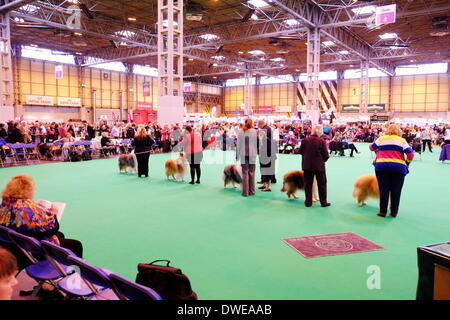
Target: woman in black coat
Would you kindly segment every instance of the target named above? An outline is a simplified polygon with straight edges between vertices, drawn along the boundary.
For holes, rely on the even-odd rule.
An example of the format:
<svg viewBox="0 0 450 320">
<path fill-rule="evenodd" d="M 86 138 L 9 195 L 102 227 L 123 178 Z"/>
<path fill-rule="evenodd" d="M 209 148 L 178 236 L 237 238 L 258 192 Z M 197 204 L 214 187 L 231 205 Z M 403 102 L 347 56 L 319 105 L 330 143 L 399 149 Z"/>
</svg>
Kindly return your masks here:
<svg viewBox="0 0 450 320">
<path fill-rule="evenodd" d="M 138 178 L 145 174 L 145 177 L 148 177 L 148 165 L 150 153 L 153 143 L 154 145 L 154 141 L 147 133 L 145 127 L 140 127 L 137 134 L 133 140 L 132 145 L 135 149 L 135 152 L 138 164 Z"/>
</svg>

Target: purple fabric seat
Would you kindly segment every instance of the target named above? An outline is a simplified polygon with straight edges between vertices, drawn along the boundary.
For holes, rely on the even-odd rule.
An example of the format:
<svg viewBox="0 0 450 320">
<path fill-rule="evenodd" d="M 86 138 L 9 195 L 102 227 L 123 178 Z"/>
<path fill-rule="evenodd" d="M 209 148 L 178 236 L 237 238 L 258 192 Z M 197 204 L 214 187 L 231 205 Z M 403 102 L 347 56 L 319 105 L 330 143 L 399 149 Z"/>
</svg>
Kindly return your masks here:
<svg viewBox="0 0 450 320">
<path fill-rule="evenodd" d="M 88 299 L 91 300 L 119 300 L 118 296 L 114 293 L 112 284 L 108 275 L 113 272 L 106 269 L 97 267 L 89 264 L 80 258 L 73 256 L 69 256 L 68 261 L 73 265 L 79 268 L 80 275 L 84 280 L 86 284 L 93 293 Z"/>
<path fill-rule="evenodd" d="M 48 259 L 38 261 L 38 258 L 47 256 L 39 241 L 31 237 L 25 236 L 10 229 L 9 234 L 10 237 L 27 257 L 33 262 L 33 264 L 25 268 L 27 274 L 38 282 L 38 284 L 33 291 L 29 299 L 33 299 L 41 288 L 45 281 L 49 280 L 56 288 L 56 284 L 53 280 L 60 278 L 60 273 Z"/>
</svg>

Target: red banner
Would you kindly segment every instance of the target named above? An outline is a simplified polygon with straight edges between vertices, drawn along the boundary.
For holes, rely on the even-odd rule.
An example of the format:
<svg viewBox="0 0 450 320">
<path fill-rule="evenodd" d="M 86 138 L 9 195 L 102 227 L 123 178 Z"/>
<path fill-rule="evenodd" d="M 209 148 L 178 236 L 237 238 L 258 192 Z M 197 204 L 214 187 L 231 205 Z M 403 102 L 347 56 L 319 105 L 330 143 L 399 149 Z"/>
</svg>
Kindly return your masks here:
<svg viewBox="0 0 450 320">
<path fill-rule="evenodd" d="M 266 108 L 267 110 L 268 113 L 272 113 L 273 111 L 273 107 L 271 106 L 259 106 L 258 109 L 258 113 L 266 113 Z"/>
</svg>

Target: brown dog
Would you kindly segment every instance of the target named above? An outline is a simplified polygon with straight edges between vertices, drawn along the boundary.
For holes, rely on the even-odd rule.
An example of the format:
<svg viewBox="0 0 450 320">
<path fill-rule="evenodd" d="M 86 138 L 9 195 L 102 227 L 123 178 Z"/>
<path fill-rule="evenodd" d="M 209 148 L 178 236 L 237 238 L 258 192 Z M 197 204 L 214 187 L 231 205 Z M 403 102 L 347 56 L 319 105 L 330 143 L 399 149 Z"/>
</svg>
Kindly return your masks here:
<svg viewBox="0 0 450 320">
<path fill-rule="evenodd" d="M 378 182 L 376 176 L 372 174 L 368 174 L 359 177 L 355 180 L 354 184 L 354 188 L 352 196 L 357 198 L 358 205 L 361 206 L 366 203 L 366 199 L 370 197 L 375 198 L 380 198 Z"/>
<path fill-rule="evenodd" d="M 168 180 L 171 175 L 176 181 L 179 181 L 180 177 L 184 182 L 184 177 L 187 172 L 189 168 L 189 164 L 186 157 L 184 153 L 180 153 L 179 157 L 175 159 L 170 159 L 166 161 L 165 166 L 165 173 Z"/>
<path fill-rule="evenodd" d="M 300 189 L 304 189 L 304 171 L 291 171 L 284 175 L 283 187 L 280 192 L 286 192 L 289 200 L 298 199 L 295 193 Z M 319 201 L 317 187 L 317 183 L 316 178 L 314 178 L 313 187 L 313 201 Z M 290 197 L 293 196 L 293 198 Z"/>
</svg>

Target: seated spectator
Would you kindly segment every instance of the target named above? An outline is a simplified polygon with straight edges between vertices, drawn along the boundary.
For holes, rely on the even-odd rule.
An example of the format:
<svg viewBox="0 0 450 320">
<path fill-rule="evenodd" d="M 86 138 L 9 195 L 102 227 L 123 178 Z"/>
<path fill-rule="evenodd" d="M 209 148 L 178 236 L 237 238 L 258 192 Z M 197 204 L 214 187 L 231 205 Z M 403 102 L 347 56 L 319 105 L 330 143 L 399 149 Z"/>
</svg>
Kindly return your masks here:
<svg viewBox="0 0 450 320">
<path fill-rule="evenodd" d="M 12 297 L 13 287 L 19 283 L 15 277 L 16 272 L 17 274 L 18 269 L 17 265 L 17 261 L 13 254 L 4 248 L 0 248 L 0 300 L 11 300 Z"/>
<path fill-rule="evenodd" d="M 294 150 L 295 146 L 297 143 L 297 141 L 294 135 L 294 133 L 293 131 L 289 131 L 289 133 L 287 137 L 287 140 L 285 144 L 283 149 L 282 154 L 286 153 L 286 152 L 287 147 L 291 147 L 290 148 L 289 152 L 292 152 Z"/>
<path fill-rule="evenodd" d="M 24 174 L 20 174 L 15 176 L 7 182 L 6 186 L 2 193 L 2 201 L 0 207 L 0 225 L 10 228 L 20 233 L 34 238 L 40 241 L 47 240 L 73 251 L 77 256 L 82 257 L 82 244 L 77 240 L 65 239 L 64 235 L 59 230 L 59 223 L 56 217 L 57 210 L 55 207 L 47 208 L 41 204 L 33 200 L 35 189 L 35 184 L 32 177 Z"/>
<path fill-rule="evenodd" d="M 111 140 L 108 135 L 108 132 L 102 132 L 101 144 L 102 148 L 106 148 L 105 149 L 101 151 L 106 155 L 109 153 L 113 154 L 114 153 L 115 153 L 114 143 Z"/>
</svg>

